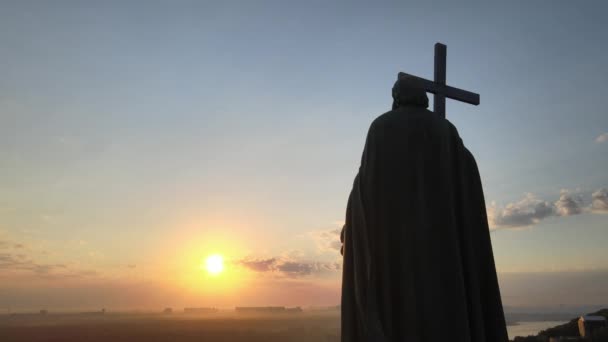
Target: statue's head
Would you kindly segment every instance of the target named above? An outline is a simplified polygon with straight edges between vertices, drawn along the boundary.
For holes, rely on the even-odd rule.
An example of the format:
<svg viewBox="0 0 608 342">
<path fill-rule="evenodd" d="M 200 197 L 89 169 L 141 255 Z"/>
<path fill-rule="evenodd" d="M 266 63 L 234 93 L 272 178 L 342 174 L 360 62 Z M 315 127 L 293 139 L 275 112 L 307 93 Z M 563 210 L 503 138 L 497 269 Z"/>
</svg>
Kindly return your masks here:
<svg viewBox="0 0 608 342">
<path fill-rule="evenodd" d="M 393 105 L 393 109 L 406 105 L 417 106 L 428 108 L 428 98 L 425 90 L 416 78 L 404 73 L 400 72 L 396 81 L 392 89 Z"/>
</svg>

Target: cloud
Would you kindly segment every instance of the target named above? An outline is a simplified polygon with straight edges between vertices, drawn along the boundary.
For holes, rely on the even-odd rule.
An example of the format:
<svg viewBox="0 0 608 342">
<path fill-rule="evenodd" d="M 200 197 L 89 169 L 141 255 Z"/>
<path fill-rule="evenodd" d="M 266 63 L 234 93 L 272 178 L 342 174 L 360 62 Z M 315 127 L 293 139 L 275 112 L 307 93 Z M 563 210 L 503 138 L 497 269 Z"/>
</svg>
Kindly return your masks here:
<svg viewBox="0 0 608 342">
<path fill-rule="evenodd" d="M 608 212 L 608 189 L 602 188 L 592 193 L 591 196 L 571 192 L 567 190 L 562 190 L 558 199 L 553 201 L 538 198 L 536 195 L 529 193 L 519 200 L 501 207 L 493 203 L 487 210 L 489 225 L 492 230 L 508 228 L 520 228 L 532 226 L 549 217 L 565 217 L 582 214 L 588 212 L 600 213 L 601 212 Z M 591 202 L 589 202 L 589 197 L 591 197 Z"/>
<path fill-rule="evenodd" d="M 488 210 L 488 217 L 491 228 L 511 228 L 531 226 L 550 216 L 555 215 L 555 207 L 549 202 L 538 199 L 535 195 L 528 193 L 520 200 L 516 202 L 507 204 L 504 208 L 497 207 L 494 203 Z"/>
<path fill-rule="evenodd" d="M 65 263 L 48 261 L 49 254 L 56 254 L 41 250 L 32 249 L 32 245 L 24 243 L 10 239 L 0 239 L 0 284 L 4 281 L 34 281 L 42 279 L 52 281 L 62 279 L 77 279 L 90 278 L 94 276 L 100 275 L 97 271 L 89 269 L 82 268 L 79 261 Z"/>
<path fill-rule="evenodd" d="M 83 277 L 95 275 L 96 271 L 84 270 L 75 270 L 70 268 L 64 264 L 51 264 L 39 263 L 31 259 L 24 254 L 0 253 L 0 273 L 18 273 L 35 276 L 41 278 L 53 279 L 56 278 L 66 278 Z"/>
<path fill-rule="evenodd" d="M 294 277 L 309 275 L 313 272 L 314 268 L 314 264 L 299 262 L 287 261 L 277 265 L 277 270 L 289 276 Z"/>
<path fill-rule="evenodd" d="M 243 259 L 235 263 L 257 273 L 262 273 L 273 274 L 281 277 L 296 278 L 340 270 L 341 268 L 340 264 L 336 262 L 317 262 L 294 260 L 283 257 L 275 257 L 271 258 L 265 258 L 257 259 L 253 258 Z"/>
<path fill-rule="evenodd" d="M 593 212 L 599 212 L 608 213 L 608 189 L 605 188 L 601 188 L 596 191 L 592 193 L 592 203 L 591 207 Z"/>
<path fill-rule="evenodd" d="M 596 137 L 595 142 L 597 143 L 601 143 L 608 142 L 608 132 L 605 132 Z"/>
<path fill-rule="evenodd" d="M 0 240 L 0 249 L 7 249 L 13 247 L 11 248 L 18 249 L 25 249 L 26 247 L 23 243 L 19 243 L 8 240 Z"/>
<path fill-rule="evenodd" d="M 340 238 L 341 228 L 333 228 L 326 230 L 321 230 L 309 232 L 308 235 L 314 240 L 317 247 L 320 252 L 328 252 L 335 253 L 340 251 L 341 245 Z"/>
<path fill-rule="evenodd" d="M 242 260 L 237 263 L 251 270 L 258 272 L 268 272 L 273 270 L 277 260 L 276 258 L 271 258 L 267 259 Z"/>
<path fill-rule="evenodd" d="M 64 265 L 38 264 L 31 260 L 27 258 L 27 256 L 23 254 L 0 253 L 0 270 L 23 270 L 30 271 L 36 274 L 47 274 L 51 272 L 55 267 L 64 267 Z"/>
<path fill-rule="evenodd" d="M 555 211 L 556 215 L 563 216 L 568 216 L 580 214 L 584 211 L 582 197 L 580 196 L 571 195 L 567 190 L 562 190 L 559 199 L 554 203 L 555 207 Z"/>
</svg>

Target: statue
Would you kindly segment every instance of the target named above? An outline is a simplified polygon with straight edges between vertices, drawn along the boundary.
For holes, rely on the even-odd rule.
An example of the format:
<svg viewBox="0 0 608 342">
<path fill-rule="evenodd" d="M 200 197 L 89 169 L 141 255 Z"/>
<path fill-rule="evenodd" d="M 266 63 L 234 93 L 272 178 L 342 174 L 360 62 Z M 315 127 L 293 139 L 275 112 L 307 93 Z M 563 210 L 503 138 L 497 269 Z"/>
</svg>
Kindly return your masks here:
<svg viewBox="0 0 608 342">
<path fill-rule="evenodd" d="M 360 167 L 348 200 L 345 225 L 340 236 L 343 243 L 342 342 L 391 342 L 395 341 L 422 342 L 458 341 L 467 342 L 507 342 L 508 338 L 495 267 L 481 182 L 475 159 L 463 144 L 455 127 L 446 119 L 428 110 L 428 98 L 419 78 L 401 73 L 393 89 L 393 108 L 372 122 L 367 137 Z"/>
</svg>

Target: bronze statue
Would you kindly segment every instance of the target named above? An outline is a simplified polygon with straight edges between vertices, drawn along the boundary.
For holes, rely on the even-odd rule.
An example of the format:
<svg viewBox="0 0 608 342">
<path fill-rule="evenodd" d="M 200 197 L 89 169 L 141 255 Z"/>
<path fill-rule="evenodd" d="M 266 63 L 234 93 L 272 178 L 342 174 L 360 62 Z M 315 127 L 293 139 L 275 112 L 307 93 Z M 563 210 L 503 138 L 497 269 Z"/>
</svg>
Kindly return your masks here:
<svg viewBox="0 0 608 342">
<path fill-rule="evenodd" d="M 474 342 L 507 342 L 508 338 L 495 267 L 481 181 L 475 160 L 463 143 L 455 127 L 439 114 L 429 111 L 425 86 L 419 78 L 401 73 L 393 89 L 393 109 L 374 120 L 369 130 L 359 169 L 348 202 L 345 225 L 342 232 L 344 266 L 342 292 L 342 342 L 377 341 L 438 342 L 451 341 Z"/>
</svg>

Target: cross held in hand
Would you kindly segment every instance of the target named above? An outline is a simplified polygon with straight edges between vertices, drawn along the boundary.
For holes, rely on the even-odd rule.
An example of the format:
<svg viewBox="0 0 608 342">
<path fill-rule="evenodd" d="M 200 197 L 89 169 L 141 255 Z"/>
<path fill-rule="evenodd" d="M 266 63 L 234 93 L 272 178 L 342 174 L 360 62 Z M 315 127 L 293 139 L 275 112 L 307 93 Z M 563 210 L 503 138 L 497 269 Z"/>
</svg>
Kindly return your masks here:
<svg viewBox="0 0 608 342">
<path fill-rule="evenodd" d="M 410 77 L 418 81 L 420 84 L 426 91 L 434 94 L 434 112 L 444 118 L 445 118 L 445 99 L 448 98 L 475 105 L 479 105 L 480 101 L 480 96 L 478 94 L 446 85 L 446 55 L 447 49 L 446 45 L 439 43 L 435 43 L 434 70 L 434 81 L 432 81 L 415 76 L 400 72 L 398 77 Z"/>
</svg>

